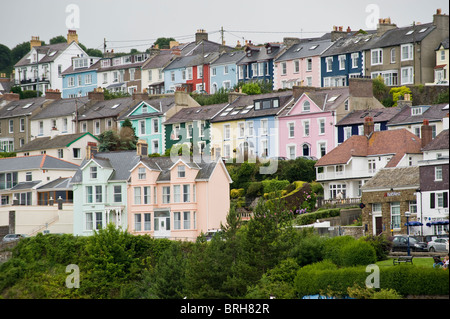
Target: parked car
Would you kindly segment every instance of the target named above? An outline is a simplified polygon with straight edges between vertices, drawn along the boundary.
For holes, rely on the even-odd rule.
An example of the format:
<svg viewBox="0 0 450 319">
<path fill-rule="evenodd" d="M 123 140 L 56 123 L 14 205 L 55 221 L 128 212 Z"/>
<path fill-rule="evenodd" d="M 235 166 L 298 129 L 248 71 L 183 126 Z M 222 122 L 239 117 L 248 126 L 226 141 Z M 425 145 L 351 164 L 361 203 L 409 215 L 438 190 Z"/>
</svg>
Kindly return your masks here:
<svg viewBox="0 0 450 319">
<path fill-rule="evenodd" d="M 447 238 L 437 238 L 433 240 L 429 242 L 428 241 L 427 247 L 428 251 L 432 252 L 441 251 L 447 251 L 448 253 L 448 245 L 449 239 Z"/>
<path fill-rule="evenodd" d="M 394 236 L 393 242 L 392 251 L 407 251 L 408 243 L 408 237 L 405 235 L 396 235 L 398 236 Z M 410 251 L 413 251 L 424 252 L 428 251 L 426 242 L 421 242 L 414 238 L 415 237 L 410 237 L 409 240 Z"/>
<path fill-rule="evenodd" d="M 18 240 L 22 238 L 28 237 L 27 235 L 23 234 L 8 234 L 4 236 L 2 240 L 4 242 L 9 242 Z"/>
</svg>

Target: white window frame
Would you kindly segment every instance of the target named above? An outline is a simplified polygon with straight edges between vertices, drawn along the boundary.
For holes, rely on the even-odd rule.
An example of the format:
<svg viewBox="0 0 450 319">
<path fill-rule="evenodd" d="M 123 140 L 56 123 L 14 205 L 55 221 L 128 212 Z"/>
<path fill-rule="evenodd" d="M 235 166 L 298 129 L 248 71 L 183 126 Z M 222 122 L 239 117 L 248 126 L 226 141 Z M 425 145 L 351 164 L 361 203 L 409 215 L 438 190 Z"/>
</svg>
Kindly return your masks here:
<svg viewBox="0 0 450 319">
<path fill-rule="evenodd" d="M 352 68 L 358 68 L 358 65 L 359 53 L 357 52 L 353 53 L 351 55 L 352 64 Z"/>
<path fill-rule="evenodd" d="M 371 65 L 382 65 L 383 63 L 383 50 L 380 48 L 376 49 L 372 49 L 371 52 Z"/>
<path fill-rule="evenodd" d="M 311 136 L 311 130 L 310 121 L 309 119 L 307 120 L 302 120 L 303 132 L 303 137 L 307 137 Z"/>
<path fill-rule="evenodd" d="M 414 55 L 413 44 L 403 44 L 405 45 L 401 45 L 401 61 L 409 61 L 414 59 Z"/>
<path fill-rule="evenodd" d="M 289 122 L 287 123 L 288 133 L 288 138 L 295 138 L 295 122 Z"/>
<path fill-rule="evenodd" d="M 326 68 L 326 72 L 332 72 L 332 67 L 333 57 L 327 57 L 325 58 Z"/>
<path fill-rule="evenodd" d="M 339 70 L 345 70 L 346 55 L 340 55 L 338 56 L 339 66 Z"/>
<path fill-rule="evenodd" d="M 414 69 L 411 65 L 410 67 L 405 67 L 401 68 L 401 83 L 402 85 L 407 84 L 413 84 L 414 82 Z M 408 75 L 404 77 L 404 71 L 408 71 Z"/>
</svg>

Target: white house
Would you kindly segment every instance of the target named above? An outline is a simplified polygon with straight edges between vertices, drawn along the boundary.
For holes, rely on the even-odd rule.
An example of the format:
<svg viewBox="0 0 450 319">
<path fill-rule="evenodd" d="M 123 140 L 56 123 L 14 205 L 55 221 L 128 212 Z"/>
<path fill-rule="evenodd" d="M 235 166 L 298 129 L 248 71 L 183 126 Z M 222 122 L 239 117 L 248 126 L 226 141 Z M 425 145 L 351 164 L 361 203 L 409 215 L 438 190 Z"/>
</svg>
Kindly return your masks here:
<svg viewBox="0 0 450 319">
<path fill-rule="evenodd" d="M 374 131 L 373 118 L 366 118 L 364 126 L 364 136 L 355 135 L 344 141 L 344 142 L 321 158 L 316 163 L 317 181 L 323 185 L 324 189 L 324 199 L 332 201 L 338 199 L 358 203 L 362 194 L 361 191 L 362 186 L 382 168 L 397 167 L 417 166 L 418 162 L 422 157 L 421 150 L 421 139 L 407 130 L 403 129 L 388 131 Z"/>
<path fill-rule="evenodd" d="M 78 38 L 76 31 L 70 30 L 67 37 L 67 43 L 61 43 L 42 46 L 39 37 L 32 37 L 30 44 L 31 50 L 20 60 L 14 65 L 15 73 L 15 83 L 20 86 L 23 90 L 38 90 L 44 94 L 49 89 L 62 91 L 63 87 L 62 72 L 72 65 L 72 57 L 78 57 L 87 56 L 86 52 L 78 45 Z"/>
</svg>

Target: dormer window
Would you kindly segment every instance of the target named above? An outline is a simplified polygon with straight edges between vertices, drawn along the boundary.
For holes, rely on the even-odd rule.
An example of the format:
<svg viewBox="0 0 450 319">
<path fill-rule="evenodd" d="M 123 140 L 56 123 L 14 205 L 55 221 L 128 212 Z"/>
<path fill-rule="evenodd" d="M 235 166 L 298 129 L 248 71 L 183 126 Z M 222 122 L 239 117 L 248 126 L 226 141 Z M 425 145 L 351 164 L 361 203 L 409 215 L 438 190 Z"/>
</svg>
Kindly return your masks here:
<svg viewBox="0 0 450 319">
<path fill-rule="evenodd" d="M 416 107 L 411 109 L 411 114 L 412 116 L 421 115 L 423 113 L 423 109 L 420 107 Z"/>
<path fill-rule="evenodd" d="M 269 45 L 266 49 L 266 53 L 269 54 L 273 53 L 272 52 L 272 47 Z"/>
<path fill-rule="evenodd" d="M 259 110 L 263 109 L 278 108 L 279 106 L 279 99 L 277 98 L 271 98 L 273 99 L 255 100 L 254 103 L 255 110 Z"/>
<path fill-rule="evenodd" d="M 184 178 L 185 176 L 185 166 L 181 165 L 179 166 L 178 167 L 178 177 L 180 178 Z"/>
</svg>

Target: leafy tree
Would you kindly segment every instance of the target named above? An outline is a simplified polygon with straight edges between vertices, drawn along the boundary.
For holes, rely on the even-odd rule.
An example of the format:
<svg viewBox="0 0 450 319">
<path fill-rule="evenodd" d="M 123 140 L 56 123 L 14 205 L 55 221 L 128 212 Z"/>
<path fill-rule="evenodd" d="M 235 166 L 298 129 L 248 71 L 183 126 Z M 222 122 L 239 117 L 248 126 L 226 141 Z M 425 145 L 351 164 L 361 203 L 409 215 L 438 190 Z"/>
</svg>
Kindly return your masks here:
<svg viewBox="0 0 450 319">
<path fill-rule="evenodd" d="M 11 50 L 6 46 L 2 44 L 0 44 L 0 72 L 4 72 L 8 74 L 10 73 L 12 69 L 11 60 Z"/>
<path fill-rule="evenodd" d="M 67 43 L 67 41 L 66 37 L 65 37 L 61 35 L 57 36 L 56 36 L 50 39 L 49 42 L 51 45 L 54 44 L 63 43 Z"/>
<path fill-rule="evenodd" d="M 112 130 L 102 132 L 99 136 L 99 144 L 98 151 L 101 152 L 113 151 L 118 149 L 120 145 L 120 140 L 119 136 L 116 131 Z"/>
<path fill-rule="evenodd" d="M 401 96 L 402 98 L 406 95 L 404 94 L 411 94 L 411 90 L 407 87 L 405 86 L 401 86 L 403 87 L 397 87 L 391 88 L 389 92 L 392 96 L 394 103 L 393 107 L 394 106 L 397 106 L 397 102 L 400 98 Z M 412 101 L 412 97 L 411 95 L 411 99 Z"/>
<path fill-rule="evenodd" d="M 170 45 L 170 41 L 175 41 L 175 39 L 171 37 L 170 38 L 160 37 L 154 43 L 154 45 L 158 45 L 159 49 L 169 49 Z"/>
<path fill-rule="evenodd" d="M 128 119 L 125 119 L 121 126 L 120 133 L 119 131 L 120 145 L 120 149 L 125 150 L 135 150 L 138 139 L 137 135 L 136 137 L 135 129 L 132 125 L 131 121 L 127 118 Z"/>
<path fill-rule="evenodd" d="M 250 82 L 252 83 L 246 83 L 242 85 L 242 93 L 244 93 L 248 95 L 254 95 L 263 93 L 261 91 L 261 90 L 260 86 L 256 83 Z"/>
</svg>

